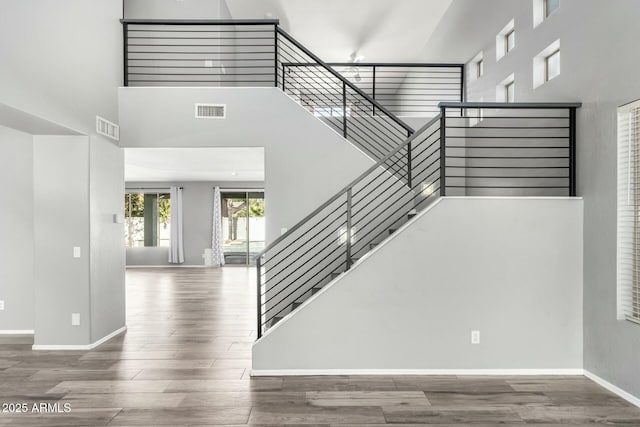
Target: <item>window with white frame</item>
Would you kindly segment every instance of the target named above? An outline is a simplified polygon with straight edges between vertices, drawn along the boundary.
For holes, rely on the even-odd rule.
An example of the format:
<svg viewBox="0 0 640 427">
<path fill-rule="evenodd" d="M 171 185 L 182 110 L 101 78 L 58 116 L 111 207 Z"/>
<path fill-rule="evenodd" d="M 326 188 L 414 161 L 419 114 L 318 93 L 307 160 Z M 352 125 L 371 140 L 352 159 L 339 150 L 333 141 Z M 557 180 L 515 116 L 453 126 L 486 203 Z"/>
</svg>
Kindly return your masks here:
<svg viewBox="0 0 640 427">
<path fill-rule="evenodd" d="M 484 74 L 484 63 L 483 52 L 481 51 L 470 61 L 468 69 L 469 71 L 469 77 L 471 81 L 477 80 L 481 78 Z"/>
<path fill-rule="evenodd" d="M 545 18 L 549 17 L 555 10 L 557 10 L 560 4 L 560 0 L 544 0 L 544 14 Z"/>
<path fill-rule="evenodd" d="M 618 195 L 617 214 L 617 271 L 618 319 L 626 319 L 640 323 L 640 100 L 618 108 L 618 184 L 617 191 Z"/>
<path fill-rule="evenodd" d="M 515 21 L 512 19 L 498 34 L 496 37 L 496 60 L 499 60 L 514 49 L 516 44 Z"/>
<path fill-rule="evenodd" d="M 510 81 L 512 82 L 507 83 L 504 88 L 505 90 L 505 102 L 510 103 L 514 102 L 515 100 L 515 81 Z"/>
<path fill-rule="evenodd" d="M 515 75 L 511 74 L 505 79 L 496 86 L 496 102 L 515 102 Z"/>
<path fill-rule="evenodd" d="M 533 24 L 534 28 L 541 24 L 545 20 L 560 7 L 560 0 L 533 0 Z"/>
<path fill-rule="evenodd" d="M 558 39 L 544 49 L 533 58 L 533 85 L 534 89 L 540 87 L 545 83 L 559 76 L 561 72 L 560 40 Z"/>
</svg>

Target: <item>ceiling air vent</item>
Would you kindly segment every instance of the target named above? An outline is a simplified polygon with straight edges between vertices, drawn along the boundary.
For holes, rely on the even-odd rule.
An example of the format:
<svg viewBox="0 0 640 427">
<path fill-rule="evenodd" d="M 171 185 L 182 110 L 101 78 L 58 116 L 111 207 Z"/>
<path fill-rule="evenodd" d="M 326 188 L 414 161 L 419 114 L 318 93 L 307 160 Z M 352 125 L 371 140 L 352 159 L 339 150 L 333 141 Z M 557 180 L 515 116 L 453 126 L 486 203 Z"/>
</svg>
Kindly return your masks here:
<svg viewBox="0 0 640 427">
<path fill-rule="evenodd" d="M 226 105 L 216 104 L 195 104 L 195 118 L 203 118 L 226 119 Z"/>
<path fill-rule="evenodd" d="M 119 126 L 99 116 L 96 116 L 96 131 L 98 134 L 103 135 L 114 140 L 119 141 Z"/>
</svg>

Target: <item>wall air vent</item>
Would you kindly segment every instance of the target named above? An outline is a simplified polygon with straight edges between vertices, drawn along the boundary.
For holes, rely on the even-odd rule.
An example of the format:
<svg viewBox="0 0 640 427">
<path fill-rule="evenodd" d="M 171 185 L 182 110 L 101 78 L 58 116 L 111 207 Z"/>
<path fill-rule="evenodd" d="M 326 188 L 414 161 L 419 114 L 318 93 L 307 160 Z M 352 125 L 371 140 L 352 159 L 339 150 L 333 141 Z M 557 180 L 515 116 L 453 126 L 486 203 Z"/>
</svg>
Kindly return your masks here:
<svg viewBox="0 0 640 427">
<path fill-rule="evenodd" d="M 105 136 L 114 140 L 119 141 L 119 126 L 99 116 L 96 116 L 96 132 L 101 135 Z"/>
<path fill-rule="evenodd" d="M 226 105 L 216 104 L 195 104 L 195 118 L 204 118 L 211 119 L 209 118 L 218 119 L 226 119 Z"/>
</svg>

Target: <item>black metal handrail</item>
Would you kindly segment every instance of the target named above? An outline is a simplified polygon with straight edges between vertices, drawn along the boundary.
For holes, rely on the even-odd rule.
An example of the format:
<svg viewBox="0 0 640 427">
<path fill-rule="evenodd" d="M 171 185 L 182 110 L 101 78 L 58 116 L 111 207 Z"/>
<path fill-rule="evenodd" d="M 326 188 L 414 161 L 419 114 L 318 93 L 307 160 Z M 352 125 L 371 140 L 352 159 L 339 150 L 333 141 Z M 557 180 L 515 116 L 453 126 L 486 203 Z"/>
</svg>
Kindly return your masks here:
<svg viewBox="0 0 640 427">
<path fill-rule="evenodd" d="M 350 269 L 353 264 L 413 216 L 427 207 L 438 197 L 448 195 L 502 195 L 575 196 L 576 109 L 580 107 L 580 103 L 440 103 L 441 113 L 353 181 L 267 246 L 257 257 L 258 337 L 337 276 Z"/>
<path fill-rule="evenodd" d="M 323 121 L 376 161 L 403 141 L 413 132 L 412 128 L 352 82 L 333 69 L 278 26 L 278 20 L 123 20 L 124 64 L 124 84 L 147 86 L 179 85 L 202 86 L 276 86 L 295 98 Z M 297 74 L 294 81 L 283 68 L 284 63 L 311 63 L 315 66 L 307 72 Z"/>
<path fill-rule="evenodd" d="M 464 64 L 452 63 L 394 63 L 372 62 L 332 62 L 326 63 L 385 107 L 390 112 L 397 116 L 432 117 L 439 113 L 438 103 L 443 102 L 464 102 L 465 84 Z M 315 63 L 284 63 L 285 70 L 289 67 L 316 67 Z"/>
</svg>

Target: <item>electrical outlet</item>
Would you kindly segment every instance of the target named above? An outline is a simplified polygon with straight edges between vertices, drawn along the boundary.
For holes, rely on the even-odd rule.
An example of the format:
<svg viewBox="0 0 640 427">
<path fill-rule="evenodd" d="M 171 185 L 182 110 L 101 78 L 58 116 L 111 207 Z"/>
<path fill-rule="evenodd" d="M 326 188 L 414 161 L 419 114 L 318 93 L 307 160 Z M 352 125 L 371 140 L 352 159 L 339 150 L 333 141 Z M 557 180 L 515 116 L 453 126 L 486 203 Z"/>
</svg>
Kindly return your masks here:
<svg viewBox="0 0 640 427">
<path fill-rule="evenodd" d="M 5 302 L 4 300 L 0 300 L 0 310 L 4 310 L 5 308 Z"/>
<path fill-rule="evenodd" d="M 79 326 L 80 324 L 80 313 L 72 313 L 71 318 L 71 322 L 72 326 Z"/>
<path fill-rule="evenodd" d="M 80 258 L 81 256 L 81 248 L 79 247 L 73 247 L 73 257 L 76 258 Z"/>
<path fill-rule="evenodd" d="M 480 344 L 480 331 L 471 331 L 471 343 L 474 344 Z"/>
</svg>

